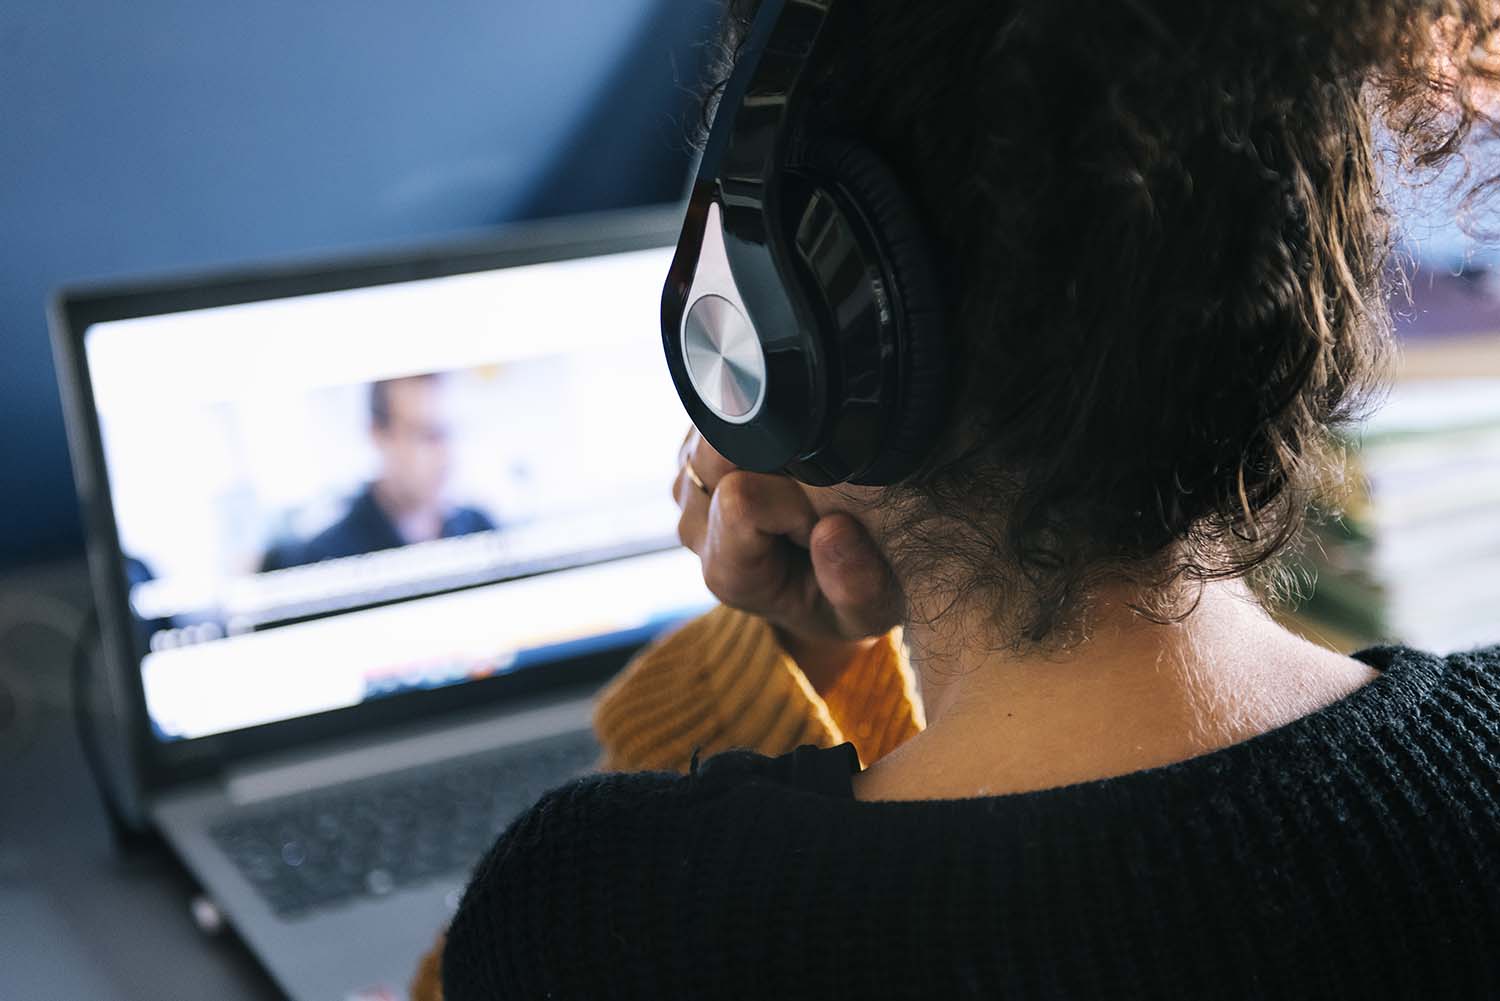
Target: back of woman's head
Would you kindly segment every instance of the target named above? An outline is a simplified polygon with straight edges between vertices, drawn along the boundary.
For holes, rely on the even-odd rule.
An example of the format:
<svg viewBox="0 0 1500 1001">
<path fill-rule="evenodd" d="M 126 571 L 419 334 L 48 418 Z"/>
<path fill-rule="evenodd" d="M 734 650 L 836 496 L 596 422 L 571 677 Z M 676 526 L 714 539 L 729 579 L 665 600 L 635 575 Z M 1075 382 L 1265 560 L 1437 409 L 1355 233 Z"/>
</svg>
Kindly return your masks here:
<svg viewBox="0 0 1500 1001">
<path fill-rule="evenodd" d="M 1015 645 L 1064 642 L 1100 584 L 1128 582 L 1148 615 L 1169 616 L 1182 605 L 1183 583 L 1247 574 L 1287 544 L 1331 462 L 1333 429 L 1353 416 L 1377 377 L 1387 338 L 1387 220 L 1380 196 L 1376 135 L 1395 162 L 1431 169 L 1458 149 L 1475 124 L 1491 128 L 1473 95 L 1486 80 L 1486 61 L 1468 54 L 1493 21 L 1477 2 L 1107 0 L 1063 4 L 1052 0 L 842 0 L 816 91 L 817 125 L 863 141 L 888 161 L 918 206 L 951 292 L 949 333 L 955 353 L 952 423 L 923 470 L 882 498 L 899 526 L 886 541 L 904 580 L 922 578 L 952 599 L 981 595 Z M 727 59 L 755 2 L 732 2 Z"/>
</svg>

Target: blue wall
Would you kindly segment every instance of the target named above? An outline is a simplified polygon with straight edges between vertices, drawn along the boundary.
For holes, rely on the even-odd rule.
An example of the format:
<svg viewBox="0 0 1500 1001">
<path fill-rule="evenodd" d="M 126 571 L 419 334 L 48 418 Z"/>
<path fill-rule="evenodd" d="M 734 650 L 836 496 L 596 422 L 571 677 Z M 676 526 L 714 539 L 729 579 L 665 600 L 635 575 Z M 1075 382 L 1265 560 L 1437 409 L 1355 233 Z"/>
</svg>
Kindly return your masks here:
<svg viewBox="0 0 1500 1001">
<path fill-rule="evenodd" d="M 0 565 L 75 551 L 81 538 L 44 317 L 47 293 L 65 282 L 428 238 L 511 220 L 672 199 L 682 190 L 686 166 L 685 120 L 696 112 L 693 90 L 703 40 L 716 14 L 712 0 L 270 0 L 15 0 L 0 5 L 0 398 Z"/>
</svg>

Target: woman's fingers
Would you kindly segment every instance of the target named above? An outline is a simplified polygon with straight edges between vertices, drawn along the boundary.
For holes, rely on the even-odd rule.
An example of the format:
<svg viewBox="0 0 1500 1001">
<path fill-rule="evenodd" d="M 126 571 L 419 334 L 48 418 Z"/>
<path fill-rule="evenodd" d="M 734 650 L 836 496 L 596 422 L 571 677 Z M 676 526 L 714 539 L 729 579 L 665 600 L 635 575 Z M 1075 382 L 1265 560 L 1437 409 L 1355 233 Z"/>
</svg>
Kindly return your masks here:
<svg viewBox="0 0 1500 1001">
<path fill-rule="evenodd" d="M 708 443 L 695 428 L 690 428 L 679 448 L 678 463 L 679 469 L 684 472 L 690 469 L 703 484 L 705 489 L 711 493 L 721 478 L 737 468 Z"/>
<path fill-rule="evenodd" d="M 790 477 L 739 471 L 695 432 L 687 434 L 679 455 L 682 466 L 673 483 L 673 495 L 681 511 L 677 532 L 682 543 L 700 557 L 705 585 L 723 603 L 761 616 L 802 637 L 844 641 L 883 633 L 899 621 L 900 595 L 888 566 L 860 522 L 846 513 L 819 514 L 807 492 Z"/>
<path fill-rule="evenodd" d="M 747 546 L 767 544 L 773 537 L 784 536 L 805 550 L 817 517 L 811 502 L 798 483 L 787 476 L 746 472 L 736 470 L 722 477 L 714 489 L 710 507 L 710 518 L 713 528 Z"/>
<path fill-rule="evenodd" d="M 678 528 L 679 541 L 687 548 L 701 556 L 707 528 L 707 517 L 710 501 L 710 496 L 691 481 L 684 470 L 679 472 L 673 485 L 673 496 L 680 509 Z"/>
<path fill-rule="evenodd" d="M 723 477 L 737 468 L 723 456 L 694 429 L 689 434 L 683 445 L 683 454 L 679 457 L 685 462 L 690 462 L 698 475 L 711 491 Z"/>
<path fill-rule="evenodd" d="M 862 637 L 886 632 L 901 620 L 901 595 L 889 566 L 862 525 L 848 513 L 834 513 L 819 520 L 811 533 L 809 544 L 811 567 L 819 591 L 828 603 L 839 632 L 846 637 Z"/>
<path fill-rule="evenodd" d="M 718 483 L 709 504 L 701 551 L 705 583 L 715 595 L 728 604 L 772 617 L 784 615 L 800 597 L 799 579 L 807 573 L 805 548 L 816 519 L 811 504 L 796 483 L 785 477 L 736 471 L 725 475 Z"/>
<path fill-rule="evenodd" d="M 680 510 L 678 537 L 684 546 L 701 555 L 707 527 L 707 517 L 711 496 L 719 480 L 733 467 L 705 442 L 695 427 L 690 427 L 679 449 L 678 460 L 679 469 L 672 485 L 672 495 Z M 709 460 L 717 460 L 710 469 Z M 698 463 L 703 463 L 706 468 L 700 469 Z"/>
<path fill-rule="evenodd" d="M 681 543 L 700 557 L 706 586 L 724 603 L 769 617 L 786 612 L 794 577 L 808 575 L 806 548 L 816 517 L 809 500 L 797 484 L 786 477 L 735 471 L 722 475 L 709 496 L 681 472 L 674 483 L 674 495 L 681 509 L 677 530 Z"/>
</svg>

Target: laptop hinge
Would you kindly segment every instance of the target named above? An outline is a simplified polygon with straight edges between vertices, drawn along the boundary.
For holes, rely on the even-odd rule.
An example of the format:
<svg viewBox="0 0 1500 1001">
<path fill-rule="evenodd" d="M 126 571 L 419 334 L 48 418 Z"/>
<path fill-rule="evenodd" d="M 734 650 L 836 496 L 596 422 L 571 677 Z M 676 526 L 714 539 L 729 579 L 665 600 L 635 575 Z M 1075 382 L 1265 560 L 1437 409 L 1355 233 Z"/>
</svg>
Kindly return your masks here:
<svg viewBox="0 0 1500 1001">
<path fill-rule="evenodd" d="M 553 703 L 467 723 L 451 724 L 415 736 L 359 738 L 334 750 L 307 753 L 298 759 L 236 767 L 225 772 L 224 789 L 232 803 L 246 804 L 367 778 L 590 727 L 592 699 L 585 697 L 570 701 Z"/>
</svg>

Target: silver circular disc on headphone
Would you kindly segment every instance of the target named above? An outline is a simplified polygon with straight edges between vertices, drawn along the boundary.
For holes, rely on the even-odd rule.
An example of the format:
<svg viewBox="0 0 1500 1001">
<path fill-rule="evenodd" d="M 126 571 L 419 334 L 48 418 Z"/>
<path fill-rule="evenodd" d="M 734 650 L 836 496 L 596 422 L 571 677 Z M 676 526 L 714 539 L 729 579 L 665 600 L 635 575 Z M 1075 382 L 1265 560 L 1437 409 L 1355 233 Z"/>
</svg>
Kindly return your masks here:
<svg viewBox="0 0 1500 1001">
<path fill-rule="evenodd" d="M 693 303 L 683 324 L 682 347 L 690 380 L 700 399 L 716 416 L 729 423 L 743 424 L 754 418 L 764 402 L 766 383 L 765 358 L 758 338 L 747 317 L 727 299 L 716 295 L 704 295 Z"/>
</svg>

